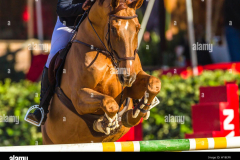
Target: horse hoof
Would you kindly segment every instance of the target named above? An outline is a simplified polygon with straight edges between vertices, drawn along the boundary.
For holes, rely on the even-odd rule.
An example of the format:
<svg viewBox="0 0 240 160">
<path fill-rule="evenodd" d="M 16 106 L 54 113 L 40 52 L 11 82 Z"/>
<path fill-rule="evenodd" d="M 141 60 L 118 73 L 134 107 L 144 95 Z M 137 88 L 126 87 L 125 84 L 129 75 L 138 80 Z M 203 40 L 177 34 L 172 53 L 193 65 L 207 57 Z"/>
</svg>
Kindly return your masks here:
<svg viewBox="0 0 240 160">
<path fill-rule="evenodd" d="M 116 132 L 116 128 L 117 129 L 120 127 L 118 123 L 118 117 L 117 113 L 113 118 L 110 118 L 106 113 L 104 116 L 106 121 L 107 118 L 108 122 L 104 121 L 104 118 L 101 118 L 95 121 L 93 125 L 93 129 L 98 132 L 101 132 L 107 135 L 114 134 L 112 133 Z"/>
<path fill-rule="evenodd" d="M 134 125 L 129 124 L 128 119 L 128 112 L 130 111 L 126 112 L 123 114 L 121 119 L 123 120 L 121 121 L 123 126 L 128 127 L 126 128 L 130 128 L 134 126 Z"/>
<path fill-rule="evenodd" d="M 103 130 L 101 122 L 102 120 L 99 119 L 95 121 L 93 125 L 93 129 L 97 132 L 101 132 L 104 133 L 104 130 Z"/>
</svg>

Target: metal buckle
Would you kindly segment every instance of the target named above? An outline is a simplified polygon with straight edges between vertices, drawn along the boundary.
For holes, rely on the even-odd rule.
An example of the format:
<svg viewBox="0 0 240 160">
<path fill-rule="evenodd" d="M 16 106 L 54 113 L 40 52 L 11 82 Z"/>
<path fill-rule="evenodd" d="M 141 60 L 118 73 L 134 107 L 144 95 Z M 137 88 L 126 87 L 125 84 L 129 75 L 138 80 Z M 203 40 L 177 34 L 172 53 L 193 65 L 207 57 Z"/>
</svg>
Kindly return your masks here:
<svg viewBox="0 0 240 160">
<path fill-rule="evenodd" d="M 44 112 L 43 108 L 39 108 L 38 106 L 40 105 L 34 105 L 30 107 L 27 112 L 25 116 L 24 120 L 38 127 L 42 125 L 41 124 L 44 118 Z M 39 123 L 30 119 L 27 118 L 28 114 L 34 109 L 39 109 L 41 113 L 41 119 Z"/>
</svg>

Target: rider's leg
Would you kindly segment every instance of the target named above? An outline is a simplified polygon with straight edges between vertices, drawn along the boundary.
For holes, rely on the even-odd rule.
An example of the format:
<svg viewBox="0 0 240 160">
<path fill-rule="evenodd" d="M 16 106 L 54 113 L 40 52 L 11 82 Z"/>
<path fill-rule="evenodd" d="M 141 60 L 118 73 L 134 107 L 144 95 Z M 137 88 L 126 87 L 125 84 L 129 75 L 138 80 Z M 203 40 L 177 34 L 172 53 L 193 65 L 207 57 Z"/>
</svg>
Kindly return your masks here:
<svg viewBox="0 0 240 160">
<path fill-rule="evenodd" d="M 48 57 L 47 63 L 45 64 L 42 76 L 41 83 L 41 88 L 40 103 L 39 108 L 43 108 L 45 114 L 42 122 L 42 126 L 45 122 L 47 117 L 46 116 L 48 112 L 48 107 L 51 99 L 54 93 L 54 86 L 51 86 L 48 77 L 48 70 L 51 60 L 55 55 L 57 53 L 62 49 L 66 47 L 67 44 L 72 37 L 73 33 L 73 31 L 71 28 L 67 27 L 60 22 L 59 17 L 58 19 L 52 36 L 51 45 L 51 49 L 50 53 Z M 37 110 L 35 110 L 33 114 L 30 114 L 26 117 L 31 120 L 39 123 L 42 117 L 41 112 L 38 108 Z"/>
<path fill-rule="evenodd" d="M 53 92 L 54 87 L 50 85 L 48 78 L 48 68 L 46 67 L 45 66 L 42 75 L 41 82 L 41 86 L 40 103 L 39 108 L 43 108 L 45 114 L 44 117 L 45 117 L 42 122 L 42 126 L 43 125 L 46 119 L 46 116 L 48 112 L 48 106 L 52 96 L 54 92 Z M 33 114 L 29 114 L 28 117 L 30 119 L 34 121 L 39 123 L 42 117 L 41 112 L 38 108 L 37 110 L 35 110 Z"/>
</svg>

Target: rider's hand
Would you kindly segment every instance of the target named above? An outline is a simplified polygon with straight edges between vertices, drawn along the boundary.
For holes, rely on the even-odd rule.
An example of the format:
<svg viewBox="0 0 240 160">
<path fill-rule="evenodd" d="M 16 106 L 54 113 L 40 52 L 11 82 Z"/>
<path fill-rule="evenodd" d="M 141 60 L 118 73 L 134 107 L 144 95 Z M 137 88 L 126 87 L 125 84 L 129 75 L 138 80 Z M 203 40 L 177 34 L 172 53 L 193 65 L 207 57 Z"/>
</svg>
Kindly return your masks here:
<svg viewBox="0 0 240 160">
<path fill-rule="evenodd" d="M 88 10 L 92 5 L 92 4 L 91 0 L 86 0 L 82 6 L 83 11 L 84 10 Z"/>
</svg>

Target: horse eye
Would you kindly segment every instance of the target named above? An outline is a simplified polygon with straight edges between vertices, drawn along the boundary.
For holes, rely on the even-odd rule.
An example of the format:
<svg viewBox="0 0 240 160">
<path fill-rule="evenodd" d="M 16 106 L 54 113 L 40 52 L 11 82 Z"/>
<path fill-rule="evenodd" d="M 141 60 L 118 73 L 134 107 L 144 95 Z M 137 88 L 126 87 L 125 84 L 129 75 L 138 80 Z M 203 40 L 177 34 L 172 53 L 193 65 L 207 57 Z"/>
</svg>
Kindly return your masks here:
<svg viewBox="0 0 240 160">
<path fill-rule="evenodd" d="M 137 33 L 142 29 L 139 27 L 137 27 L 136 31 L 137 29 Z"/>
<path fill-rule="evenodd" d="M 112 26 L 111 30 L 115 35 L 117 33 L 117 29 L 113 27 Z"/>
<path fill-rule="evenodd" d="M 140 24 L 136 26 L 137 34 L 141 29 L 141 25 Z"/>
</svg>

